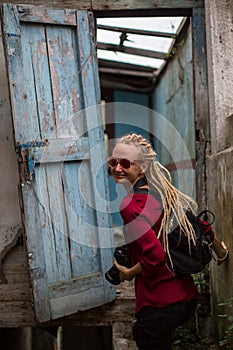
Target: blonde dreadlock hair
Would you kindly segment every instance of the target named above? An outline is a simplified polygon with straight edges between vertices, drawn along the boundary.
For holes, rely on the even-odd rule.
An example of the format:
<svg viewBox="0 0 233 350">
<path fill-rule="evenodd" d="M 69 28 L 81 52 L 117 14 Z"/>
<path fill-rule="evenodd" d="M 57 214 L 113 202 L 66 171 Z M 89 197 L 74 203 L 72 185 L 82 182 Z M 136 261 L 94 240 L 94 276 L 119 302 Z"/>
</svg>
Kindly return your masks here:
<svg viewBox="0 0 233 350">
<path fill-rule="evenodd" d="M 190 197 L 181 192 L 171 184 L 171 177 L 169 171 L 156 160 L 156 153 L 149 141 L 136 133 L 132 133 L 124 136 L 119 139 L 118 143 L 133 145 L 140 150 L 142 160 L 149 161 L 149 165 L 146 171 L 146 177 L 150 189 L 158 192 L 161 198 L 164 213 L 160 229 L 158 236 L 161 240 L 164 248 L 170 258 L 168 243 L 168 235 L 175 219 L 176 224 L 180 226 L 181 231 L 187 235 L 189 242 L 192 240 L 195 241 L 193 228 L 186 215 L 187 210 L 194 212 L 197 208 L 196 202 Z"/>
</svg>

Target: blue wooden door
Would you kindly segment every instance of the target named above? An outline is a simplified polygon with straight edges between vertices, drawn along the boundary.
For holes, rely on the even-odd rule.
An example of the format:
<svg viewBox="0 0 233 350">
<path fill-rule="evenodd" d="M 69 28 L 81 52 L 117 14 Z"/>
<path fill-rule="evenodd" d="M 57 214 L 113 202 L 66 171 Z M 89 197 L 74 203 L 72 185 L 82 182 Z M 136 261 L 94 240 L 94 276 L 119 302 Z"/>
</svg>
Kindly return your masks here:
<svg viewBox="0 0 233 350">
<path fill-rule="evenodd" d="M 20 184 L 29 263 L 34 296 L 36 314 L 39 321 L 50 320 L 103 304 L 115 299 L 115 291 L 104 278 L 104 272 L 112 266 L 112 236 L 109 212 L 107 172 L 105 164 L 104 139 L 101 120 L 101 114 L 98 105 L 100 101 L 98 74 L 94 36 L 95 32 L 93 14 L 87 11 L 55 10 L 31 6 L 17 6 L 10 4 L 3 4 L 3 23 L 15 139 L 19 162 Z"/>
</svg>

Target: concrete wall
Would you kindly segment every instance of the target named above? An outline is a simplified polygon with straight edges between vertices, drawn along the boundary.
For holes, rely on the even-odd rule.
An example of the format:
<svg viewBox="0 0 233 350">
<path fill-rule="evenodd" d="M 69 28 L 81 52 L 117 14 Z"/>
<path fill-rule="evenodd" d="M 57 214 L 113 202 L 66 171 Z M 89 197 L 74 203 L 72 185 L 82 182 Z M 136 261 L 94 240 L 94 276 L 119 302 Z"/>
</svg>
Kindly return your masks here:
<svg viewBox="0 0 233 350">
<path fill-rule="evenodd" d="M 216 331 L 223 339 L 225 321 L 229 316 L 233 312 L 232 307 L 222 307 L 220 312 L 218 305 L 221 302 L 226 302 L 229 298 L 233 296 L 233 263 L 232 259 L 233 241 L 232 237 L 233 217 L 233 183 L 232 179 L 233 167 L 233 101 L 232 97 L 233 85 L 233 31 L 232 27 L 233 9 L 233 2 L 226 0 L 205 0 L 206 14 L 207 49 L 208 69 L 209 93 L 210 122 L 211 130 L 211 153 L 207 160 L 207 196 L 209 205 L 212 207 L 216 214 L 216 223 L 214 227 L 216 232 L 220 238 L 224 240 L 230 250 L 229 258 L 228 262 L 219 267 L 214 262 L 211 271 L 212 285 L 213 310 L 215 318 Z M 228 316 L 223 319 L 217 316 L 219 313 L 224 313 Z"/>
</svg>

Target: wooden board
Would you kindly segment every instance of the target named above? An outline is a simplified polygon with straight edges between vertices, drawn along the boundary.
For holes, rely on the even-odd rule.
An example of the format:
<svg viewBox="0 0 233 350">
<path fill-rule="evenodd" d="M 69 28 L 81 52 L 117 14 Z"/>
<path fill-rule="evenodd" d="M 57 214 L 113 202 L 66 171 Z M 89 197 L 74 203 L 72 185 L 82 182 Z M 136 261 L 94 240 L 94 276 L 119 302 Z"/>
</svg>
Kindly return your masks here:
<svg viewBox="0 0 233 350">
<path fill-rule="evenodd" d="M 75 0 L 65 0 L 61 1 L 57 0 L 24 0 L 23 2 L 24 4 L 33 5 L 44 6 L 56 9 L 57 8 L 80 9 L 103 10 L 114 10 L 137 9 L 186 9 L 204 7 L 204 0 L 147 0 L 132 0 L 128 1 L 124 0 L 117 1 L 109 0 L 101 0 L 103 1 L 95 0 L 92 1 L 88 0 L 83 0 L 79 1 Z M 4 3 L 22 4 L 22 1 L 18 0 L 13 0 L 9 1 L 4 1 Z"/>
<path fill-rule="evenodd" d="M 8 66 L 9 80 L 15 139 L 19 155 L 20 176 L 30 273 L 37 319 L 42 322 L 103 304 L 115 298 L 114 288 L 104 279 L 104 273 L 112 264 L 113 238 L 109 205 L 108 183 L 101 111 L 97 61 L 95 46 L 94 18 L 92 12 L 82 11 L 50 10 L 43 8 L 8 5 L 3 5 L 3 24 Z"/>
</svg>

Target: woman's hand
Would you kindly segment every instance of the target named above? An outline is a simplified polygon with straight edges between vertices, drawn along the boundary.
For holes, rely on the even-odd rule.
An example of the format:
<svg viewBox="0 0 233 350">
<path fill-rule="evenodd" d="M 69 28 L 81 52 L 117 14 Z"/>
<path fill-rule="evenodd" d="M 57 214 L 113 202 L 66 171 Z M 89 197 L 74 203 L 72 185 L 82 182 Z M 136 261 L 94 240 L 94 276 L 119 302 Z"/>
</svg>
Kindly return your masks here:
<svg viewBox="0 0 233 350">
<path fill-rule="evenodd" d="M 212 243 L 212 248 L 215 253 L 217 258 L 216 260 L 218 265 L 220 265 L 227 259 L 229 251 L 226 245 L 223 241 L 220 242 L 217 237 L 215 237 Z"/>
<path fill-rule="evenodd" d="M 119 274 L 121 282 L 125 281 L 126 280 L 131 281 L 134 277 L 135 276 L 131 273 L 130 269 L 131 271 L 131 269 L 117 263 L 117 261 L 114 261 L 115 266 L 116 266 L 119 271 Z"/>
<path fill-rule="evenodd" d="M 225 261 L 228 256 L 228 254 L 229 252 L 227 247 L 223 241 L 221 241 L 221 245 L 225 252 L 223 256 L 222 257 L 217 259 L 217 264 L 220 265 Z"/>
<path fill-rule="evenodd" d="M 137 264 L 130 268 L 128 268 L 117 263 L 116 259 L 114 262 L 114 263 L 118 270 L 119 270 L 119 274 L 121 282 L 125 281 L 126 280 L 130 281 L 134 278 L 136 274 L 140 273 L 142 270 L 141 264 L 138 262 Z"/>
</svg>

